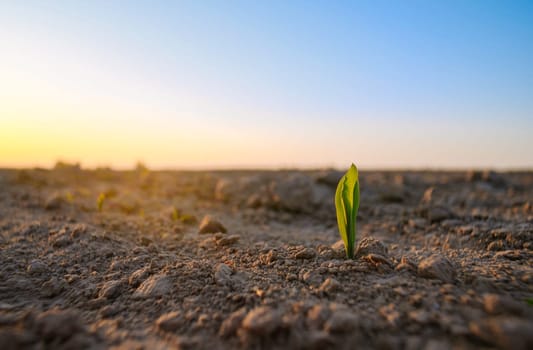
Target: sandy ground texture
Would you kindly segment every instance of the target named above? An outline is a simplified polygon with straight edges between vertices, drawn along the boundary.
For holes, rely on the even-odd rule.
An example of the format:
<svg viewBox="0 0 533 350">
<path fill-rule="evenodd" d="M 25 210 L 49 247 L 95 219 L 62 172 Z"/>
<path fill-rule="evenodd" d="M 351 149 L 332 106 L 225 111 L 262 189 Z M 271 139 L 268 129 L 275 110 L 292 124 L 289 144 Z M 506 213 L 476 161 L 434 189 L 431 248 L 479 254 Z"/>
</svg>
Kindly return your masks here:
<svg viewBox="0 0 533 350">
<path fill-rule="evenodd" d="M 315 171 L 153 172 L 141 166 L 132 171 L 84 170 L 72 165 L 59 164 L 52 170 L 0 170 L 0 349 L 429 349 L 533 349 L 533 173 L 461 172 L 360 172 L 361 204 L 358 221 L 358 247 L 355 260 L 346 259 L 338 236 L 333 201 L 335 185 L 342 174 L 333 170 Z"/>
</svg>

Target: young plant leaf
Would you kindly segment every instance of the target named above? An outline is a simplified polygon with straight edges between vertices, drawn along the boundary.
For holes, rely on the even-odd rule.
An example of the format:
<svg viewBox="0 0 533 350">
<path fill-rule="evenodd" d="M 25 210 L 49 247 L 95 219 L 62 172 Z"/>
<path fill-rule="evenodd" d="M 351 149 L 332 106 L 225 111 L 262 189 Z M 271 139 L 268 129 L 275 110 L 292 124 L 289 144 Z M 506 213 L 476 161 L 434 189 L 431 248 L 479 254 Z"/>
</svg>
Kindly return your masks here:
<svg viewBox="0 0 533 350">
<path fill-rule="evenodd" d="M 335 202 L 338 226 L 340 234 L 345 246 L 346 253 L 348 258 L 353 258 L 354 252 L 356 233 L 356 220 L 359 207 L 359 200 L 360 194 L 358 176 L 358 171 L 355 165 L 353 163 L 350 168 L 340 180 L 337 187 L 335 197 Z"/>
<path fill-rule="evenodd" d="M 100 193 L 97 199 L 97 208 L 99 212 L 101 212 L 103 208 L 104 200 L 105 202 L 106 197 L 105 193 Z"/>
</svg>

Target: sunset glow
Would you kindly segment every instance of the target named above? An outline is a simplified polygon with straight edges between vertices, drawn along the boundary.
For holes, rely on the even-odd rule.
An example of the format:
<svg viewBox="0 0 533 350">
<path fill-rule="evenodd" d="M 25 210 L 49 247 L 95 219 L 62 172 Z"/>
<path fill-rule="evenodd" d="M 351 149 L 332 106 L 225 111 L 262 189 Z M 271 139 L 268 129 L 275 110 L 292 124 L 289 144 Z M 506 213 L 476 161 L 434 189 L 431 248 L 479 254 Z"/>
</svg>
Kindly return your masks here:
<svg viewBox="0 0 533 350">
<path fill-rule="evenodd" d="M 325 3 L 275 2 L 270 6 L 241 2 L 190 2 L 124 5 L 117 2 L 92 2 L 88 3 L 40 2 L 3 3 L 0 7 L 2 53 L 0 59 L 0 167 L 52 166 L 56 160 L 80 161 L 83 166 L 131 167 L 138 159 L 155 168 L 262 168 L 344 166 L 356 159 L 361 168 L 467 168 L 472 167 L 527 168 L 533 166 L 533 83 L 532 6 L 525 2 L 501 9 L 498 3 L 475 2 L 448 4 L 409 2 L 404 6 L 387 2 Z"/>
</svg>

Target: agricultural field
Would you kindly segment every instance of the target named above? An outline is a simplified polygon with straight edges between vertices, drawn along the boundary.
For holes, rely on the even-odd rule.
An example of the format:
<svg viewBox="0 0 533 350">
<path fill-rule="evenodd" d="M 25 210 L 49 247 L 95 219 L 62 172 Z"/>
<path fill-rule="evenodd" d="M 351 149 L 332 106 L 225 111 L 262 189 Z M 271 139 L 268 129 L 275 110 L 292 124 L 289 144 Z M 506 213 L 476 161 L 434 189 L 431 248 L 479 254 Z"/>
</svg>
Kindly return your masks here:
<svg viewBox="0 0 533 350">
<path fill-rule="evenodd" d="M 338 231 L 334 200 L 336 186 L 343 172 L 332 170 L 300 171 L 151 171 L 142 165 L 131 171 L 86 170 L 74 165 L 59 164 L 53 169 L 0 170 L 0 349 L 428 349 L 533 349 L 533 172 L 499 173 L 487 171 L 453 172 L 359 171 L 360 197 L 355 257 L 348 260 Z"/>
</svg>

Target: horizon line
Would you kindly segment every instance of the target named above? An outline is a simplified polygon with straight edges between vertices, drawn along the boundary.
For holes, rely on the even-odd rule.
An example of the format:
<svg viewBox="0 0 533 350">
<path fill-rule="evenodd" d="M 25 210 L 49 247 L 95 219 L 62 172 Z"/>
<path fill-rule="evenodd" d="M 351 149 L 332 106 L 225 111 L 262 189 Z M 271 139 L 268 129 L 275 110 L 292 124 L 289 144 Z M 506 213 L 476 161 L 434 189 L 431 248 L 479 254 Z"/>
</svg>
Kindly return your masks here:
<svg viewBox="0 0 533 350">
<path fill-rule="evenodd" d="M 344 168 L 333 166 L 274 166 L 270 167 L 260 166 L 256 167 L 252 166 L 216 166 L 212 167 L 206 166 L 178 167 L 151 167 L 141 163 L 145 167 L 150 171 L 159 172 L 227 172 L 236 171 L 251 172 L 255 171 L 260 172 L 293 171 L 318 171 L 331 170 L 342 171 Z M 491 171 L 511 173 L 514 172 L 533 172 L 533 166 L 511 167 L 466 167 L 426 166 L 401 166 L 363 167 L 357 166 L 358 170 L 366 172 L 457 172 L 480 171 Z M 86 171 L 107 170 L 120 172 L 135 171 L 139 165 L 127 166 L 111 166 L 107 165 L 88 167 L 78 163 L 63 163 L 67 167 L 71 166 L 74 167 L 79 166 L 79 170 Z M 47 167 L 38 165 L 17 167 L 0 165 L 0 171 L 33 170 L 42 170 L 53 171 L 56 167 L 55 165 Z"/>
</svg>

